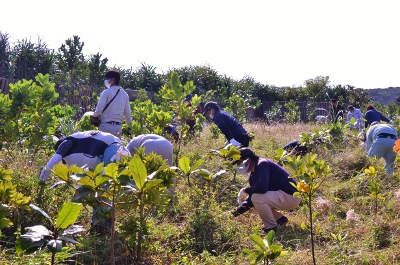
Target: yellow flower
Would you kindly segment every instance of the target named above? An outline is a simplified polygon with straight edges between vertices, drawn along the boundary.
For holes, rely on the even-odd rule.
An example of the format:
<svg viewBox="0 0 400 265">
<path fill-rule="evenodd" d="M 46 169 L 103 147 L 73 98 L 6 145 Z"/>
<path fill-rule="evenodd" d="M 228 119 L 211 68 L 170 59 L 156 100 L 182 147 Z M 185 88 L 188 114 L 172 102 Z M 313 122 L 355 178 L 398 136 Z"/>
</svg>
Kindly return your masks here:
<svg viewBox="0 0 400 265">
<path fill-rule="evenodd" d="M 297 183 L 297 188 L 299 191 L 308 193 L 312 190 L 311 189 L 308 185 L 303 182 L 302 183 L 301 181 Z"/>
</svg>

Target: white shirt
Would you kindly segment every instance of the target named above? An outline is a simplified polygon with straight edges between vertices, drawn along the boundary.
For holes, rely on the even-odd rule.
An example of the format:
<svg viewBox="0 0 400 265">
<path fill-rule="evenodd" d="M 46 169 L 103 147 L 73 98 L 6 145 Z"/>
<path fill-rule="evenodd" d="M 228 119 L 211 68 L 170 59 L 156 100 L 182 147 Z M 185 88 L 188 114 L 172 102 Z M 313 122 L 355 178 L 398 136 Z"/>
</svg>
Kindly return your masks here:
<svg viewBox="0 0 400 265">
<path fill-rule="evenodd" d="M 362 124 L 362 120 L 363 116 L 360 110 L 356 108 L 354 108 L 353 112 L 349 111 L 347 115 L 347 121 L 350 122 L 353 116 L 356 121 L 354 125 L 354 127 L 359 130 Z"/>
<path fill-rule="evenodd" d="M 99 101 L 94 112 L 94 116 L 100 116 L 101 122 L 110 122 L 108 121 L 121 122 L 121 124 L 125 116 L 126 123 L 130 126 L 132 122 L 131 110 L 129 102 L 129 96 L 121 87 L 117 86 L 113 86 L 107 89 L 106 89 L 101 93 Z M 119 88 L 121 89 L 119 93 L 107 108 L 103 113 L 103 111 L 108 102 L 110 102 L 117 92 Z"/>
</svg>

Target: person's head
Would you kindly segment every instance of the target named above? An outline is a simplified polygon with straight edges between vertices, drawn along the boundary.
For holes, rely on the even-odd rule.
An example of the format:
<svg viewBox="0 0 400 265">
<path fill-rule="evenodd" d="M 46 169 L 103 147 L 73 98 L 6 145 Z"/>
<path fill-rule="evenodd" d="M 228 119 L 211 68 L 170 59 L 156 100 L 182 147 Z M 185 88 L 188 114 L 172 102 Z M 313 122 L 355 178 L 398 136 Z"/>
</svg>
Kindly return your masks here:
<svg viewBox="0 0 400 265">
<path fill-rule="evenodd" d="M 331 99 L 330 101 L 333 106 L 336 106 L 337 104 L 337 100 L 335 99 Z"/>
<path fill-rule="evenodd" d="M 118 86 L 120 82 L 120 75 L 118 71 L 115 70 L 111 70 L 107 72 L 104 77 L 105 77 L 105 85 L 108 87 L 112 87 L 110 86 L 116 85 Z M 108 86 L 107 84 L 108 82 Z"/>
<path fill-rule="evenodd" d="M 354 110 L 354 107 L 351 105 L 350 105 L 346 108 L 351 112 L 355 111 Z"/>
<path fill-rule="evenodd" d="M 367 107 L 367 112 L 369 110 L 373 110 L 374 108 L 375 107 L 371 104 L 370 103 Z"/>
<path fill-rule="evenodd" d="M 243 174 L 254 171 L 255 164 L 256 164 L 259 158 L 251 149 L 247 148 L 242 148 L 238 150 L 240 151 L 240 156 L 239 160 L 234 161 L 233 160 L 232 165 L 237 165 L 237 172 L 241 174 Z"/>
<path fill-rule="evenodd" d="M 218 104 L 215 102 L 207 102 L 204 106 L 203 116 L 208 117 L 212 119 L 213 119 L 215 112 L 220 109 L 219 108 Z"/>
</svg>

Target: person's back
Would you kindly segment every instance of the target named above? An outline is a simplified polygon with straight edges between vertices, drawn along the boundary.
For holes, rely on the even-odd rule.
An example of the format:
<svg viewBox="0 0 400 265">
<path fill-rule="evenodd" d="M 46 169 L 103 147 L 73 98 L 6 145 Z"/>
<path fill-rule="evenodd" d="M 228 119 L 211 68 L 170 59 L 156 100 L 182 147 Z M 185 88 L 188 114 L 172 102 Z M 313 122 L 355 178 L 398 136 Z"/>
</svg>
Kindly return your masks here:
<svg viewBox="0 0 400 265">
<path fill-rule="evenodd" d="M 370 103 L 367 107 L 367 111 L 365 114 L 365 128 L 367 128 L 374 122 L 381 122 L 379 121 L 391 122 L 388 118 L 383 115 L 382 114 L 382 113 L 375 109 L 373 105 L 371 104 Z"/>
<path fill-rule="evenodd" d="M 167 160 L 168 165 L 171 166 L 173 165 L 173 146 L 167 139 L 162 136 L 155 134 L 143 134 L 133 138 L 126 147 L 133 156 L 136 152 L 136 148 L 137 149 L 141 147 L 145 148 L 145 152 L 148 154 L 153 152 L 154 153 L 160 155 L 163 159 Z"/>
</svg>

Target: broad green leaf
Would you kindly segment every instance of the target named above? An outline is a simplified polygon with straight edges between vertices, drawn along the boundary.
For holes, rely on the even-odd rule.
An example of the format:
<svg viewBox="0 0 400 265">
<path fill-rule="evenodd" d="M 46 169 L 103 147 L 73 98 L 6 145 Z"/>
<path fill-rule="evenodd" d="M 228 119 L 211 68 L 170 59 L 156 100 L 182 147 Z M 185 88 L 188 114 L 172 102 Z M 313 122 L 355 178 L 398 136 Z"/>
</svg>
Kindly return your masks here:
<svg viewBox="0 0 400 265">
<path fill-rule="evenodd" d="M 272 230 L 268 232 L 266 239 L 267 243 L 266 242 L 268 248 L 269 247 L 273 244 L 273 240 L 275 235 L 275 232 Z"/>
<path fill-rule="evenodd" d="M 102 163 L 98 164 L 93 172 L 94 174 L 94 176 L 96 176 L 100 175 L 104 168 L 104 162 L 100 162 Z"/>
<path fill-rule="evenodd" d="M 204 163 L 204 160 L 202 159 L 197 160 L 192 166 L 191 169 L 193 171 L 197 169 L 200 165 Z"/>
<path fill-rule="evenodd" d="M 267 247 L 264 242 L 262 238 L 259 236 L 255 234 L 251 234 L 250 237 L 250 239 L 260 246 L 265 252 L 267 249 Z"/>
<path fill-rule="evenodd" d="M 98 187 L 103 185 L 109 181 L 111 179 L 113 179 L 107 175 L 101 175 L 96 177 L 95 178 L 95 186 Z"/>
<path fill-rule="evenodd" d="M 5 228 L 7 228 L 13 225 L 13 224 L 10 219 L 6 218 L 1 218 L 0 221 L 0 229 Z"/>
<path fill-rule="evenodd" d="M 84 169 L 75 165 L 71 165 L 69 168 L 70 170 L 76 174 L 79 173 L 83 173 L 84 171 Z"/>
<path fill-rule="evenodd" d="M 73 224 L 76 220 L 83 206 L 81 203 L 77 203 L 67 202 L 60 211 L 56 220 L 56 227 L 64 229 Z"/>
<path fill-rule="evenodd" d="M 88 176 L 81 178 L 78 182 L 78 184 L 84 187 L 88 188 L 93 189 L 95 188 L 95 184 L 93 180 Z"/>
<path fill-rule="evenodd" d="M 147 178 L 147 171 L 145 166 L 139 156 L 135 155 L 131 160 L 129 163 L 129 169 L 132 173 L 132 176 L 135 183 L 139 190 L 142 190 L 144 186 L 144 184 Z"/>
<path fill-rule="evenodd" d="M 163 180 L 161 179 L 156 179 L 154 180 L 149 180 L 145 182 L 142 190 L 144 192 L 149 190 L 156 186 L 157 186 L 163 182 Z"/>
<path fill-rule="evenodd" d="M 66 165 L 58 163 L 59 164 L 54 165 L 53 170 L 54 173 L 61 179 L 67 182 L 69 182 L 70 178 L 70 176 L 68 168 Z"/>
<path fill-rule="evenodd" d="M 185 156 L 179 159 L 179 166 L 181 170 L 184 174 L 189 174 L 190 172 L 190 159 L 187 157 Z"/>
</svg>

